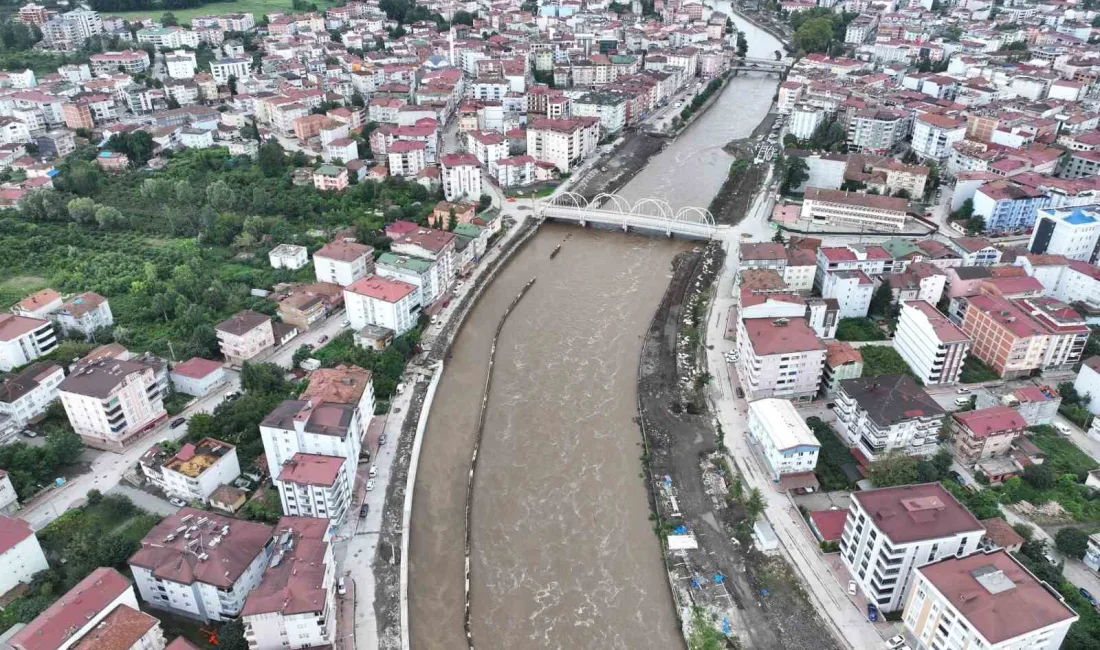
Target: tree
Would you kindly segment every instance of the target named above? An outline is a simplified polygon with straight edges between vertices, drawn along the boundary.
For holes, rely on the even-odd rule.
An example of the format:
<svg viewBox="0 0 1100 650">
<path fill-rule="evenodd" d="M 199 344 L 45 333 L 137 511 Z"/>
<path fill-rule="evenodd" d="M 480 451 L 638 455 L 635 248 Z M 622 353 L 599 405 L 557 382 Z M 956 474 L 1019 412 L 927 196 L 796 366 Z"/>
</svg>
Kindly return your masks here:
<svg viewBox="0 0 1100 650">
<path fill-rule="evenodd" d="M 486 194 L 482 194 L 479 198 L 478 207 L 478 212 L 481 212 L 489 208 L 492 204 L 492 199 L 490 195 Z"/>
<path fill-rule="evenodd" d="M 744 32 L 739 31 L 737 36 L 736 43 L 737 51 L 739 56 L 743 58 L 747 55 L 749 47 Z"/>
<path fill-rule="evenodd" d="M 777 228 L 775 234 L 772 239 L 772 242 L 781 244 L 785 244 L 786 242 L 782 229 Z"/>
<path fill-rule="evenodd" d="M 459 24 L 471 26 L 472 28 L 475 15 L 463 10 L 454 11 L 451 21 L 452 25 L 459 25 Z"/>
<path fill-rule="evenodd" d="M 206 192 L 207 198 L 213 208 L 219 211 L 225 211 L 229 210 L 234 206 L 236 199 L 235 193 L 233 191 L 225 181 L 218 180 L 207 187 Z"/>
<path fill-rule="evenodd" d="M 877 488 L 911 484 L 916 482 L 918 477 L 917 459 L 909 456 L 899 451 L 893 451 L 881 456 L 869 465 L 870 478 Z"/>
<path fill-rule="evenodd" d="M 67 205 L 70 218 L 75 222 L 79 224 L 88 224 L 94 221 L 97 207 L 94 201 L 89 198 L 81 197 L 70 200 Z"/>
<path fill-rule="evenodd" d="M 1055 544 L 1057 549 L 1068 557 L 1079 559 L 1083 558 L 1087 550 L 1089 535 L 1082 530 L 1074 527 L 1067 527 L 1058 531 L 1055 537 Z"/>
<path fill-rule="evenodd" d="M 207 359 L 215 359 L 221 356 L 220 349 L 216 333 L 213 327 L 206 325 L 200 325 L 194 329 L 185 349 L 185 356 L 189 357 L 199 357 Z"/>
<path fill-rule="evenodd" d="M 458 225 L 456 213 L 454 207 L 451 207 L 448 212 L 447 230 L 453 232 Z"/>
<path fill-rule="evenodd" d="M 238 81 L 236 75 L 230 75 L 227 80 L 227 86 L 230 92 L 230 96 L 237 96 L 237 83 Z"/>
<path fill-rule="evenodd" d="M 221 625 L 217 632 L 218 646 L 218 650 L 248 650 L 248 644 L 245 638 L 242 619 L 238 618 Z M 252 504 L 254 500 L 246 504 L 245 508 Z"/>
<path fill-rule="evenodd" d="M 301 363 L 310 357 L 312 353 L 312 347 L 303 344 L 296 349 L 292 357 L 292 363 L 293 367 L 299 367 Z"/>
<path fill-rule="evenodd" d="M 288 389 L 288 384 L 283 376 L 285 371 L 280 367 L 272 363 L 253 363 L 245 362 L 240 373 L 240 383 L 242 390 L 250 392 L 265 393 L 285 393 Z"/>
<path fill-rule="evenodd" d="M 1024 468 L 1021 478 L 1030 485 L 1035 488 L 1041 490 L 1049 489 L 1055 486 L 1056 478 L 1053 471 L 1049 466 L 1044 464 L 1038 465 L 1029 465 Z"/>
<path fill-rule="evenodd" d="M 135 130 L 115 134 L 111 136 L 106 145 L 109 150 L 125 154 L 129 159 L 130 165 L 134 168 L 144 166 L 152 157 L 155 146 L 149 133 L 141 130 Z"/>
<path fill-rule="evenodd" d="M 109 206 L 100 206 L 95 213 L 95 219 L 100 228 L 107 230 L 120 227 L 124 221 L 124 218 L 120 211 L 113 207 Z"/>
<path fill-rule="evenodd" d="M 794 191 L 809 179 L 808 166 L 807 162 L 802 157 L 796 156 L 784 157 L 784 179 L 781 192 L 785 194 Z"/>
<path fill-rule="evenodd" d="M 747 521 L 750 525 L 754 524 L 763 513 L 766 507 L 766 502 L 759 488 L 752 488 L 743 502 L 743 507 L 745 511 Z"/>
<path fill-rule="evenodd" d="M 973 199 L 967 198 L 960 206 L 957 210 L 953 211 L 950 215 L 951 220 L 968 220 L 973 214 L 974 208 L 973 203 Z"/>
<path fill-rule="evenodd" d="M 830 18 L 823 16 L 804 21 L 796 30 L 793 37 L 794 43 L 797 48 L 805 52 L 826 52 L 833 39 L 833 24 Z"/>
<path fill-rule="evenodd" d="M 178 20 L 174 14 L 170 12 L 165 12 L 161 17 L 160 21 L 162 26 L 166 27 L 173 26 L 178 26 L 179 24 Z"/>
<path fill-rule="evenodd" d="M 975 236 L 984 233 L 986 226 L 986 222 L 983 216 L 975 214 L 968 219 L 965 224 L 965 228 L 970 235 Z"/>
<path fill-rule="evenodd" d="M 890 280 L 884 279 L 873 294 L 870 302 L 869 311 L 870 315 L 886 316 L 893 302 L 892 286 Z"/>
<path fill-rule="evenodd" d="M 287 158 L 283 149 L 277 141 L 273 140 L 269 140 L 259 148 L 258 157 L 258 164 L 263 174 L 268 177 L 274 177 L 280 175 L 285 171 L 287 164 Z"/>
</svg>

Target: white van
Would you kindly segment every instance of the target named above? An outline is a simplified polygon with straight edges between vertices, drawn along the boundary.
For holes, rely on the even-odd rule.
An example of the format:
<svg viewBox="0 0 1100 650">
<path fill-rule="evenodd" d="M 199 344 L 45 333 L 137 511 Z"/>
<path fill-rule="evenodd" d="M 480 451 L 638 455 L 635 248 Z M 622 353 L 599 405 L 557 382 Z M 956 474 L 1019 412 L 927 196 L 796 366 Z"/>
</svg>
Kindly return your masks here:
<svg viewBox="0 0 1100 650">
<path fill-rule="evenodd" d="M 956 405 L 961 406 L 965 406 L 971 404 L 971 399 L 968 397 L 957 397 L 954 401 Z"/>
<path fill-rule="evenodd" d="M 377 473 L 377 469 L 376 465 L 371 465 L 368 472 L 368 477 L 372 478 L 376 477 Z"/>
</svg>

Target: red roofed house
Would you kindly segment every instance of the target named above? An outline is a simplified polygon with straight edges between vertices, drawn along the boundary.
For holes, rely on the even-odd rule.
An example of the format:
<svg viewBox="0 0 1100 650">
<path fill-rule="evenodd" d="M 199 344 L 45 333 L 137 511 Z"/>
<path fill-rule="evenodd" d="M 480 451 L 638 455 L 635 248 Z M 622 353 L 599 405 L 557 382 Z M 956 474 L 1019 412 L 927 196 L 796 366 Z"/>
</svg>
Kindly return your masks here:
<svg viewBox="0 0 1100 650">
<path fill-rule="evenodd" d="M 82 637 L 77 643 L 72 646 L 73 650 L 161 650 L 165 645 L 164 633 L 157 618 L 126 605 L 120 605 L 111 611 L 97 626 Z"/>
<path fill-rule="evenodd" d="M 302 453 L 293 455 L 283 466 L 276 480 L 281 498 L 283 512 L 294 516 L 331 518 L 341 521 L 348 506 L 347 499 L 351 492 L 351 483 L 354 479 L 344 471 L 345 459 L 341 457 Z"/>
<path fill-rule="evenodd" d="M 201 397 L 205 395 L 215 386 L 224 380 L 224 371 L 221 363 L 198 357 L 194 357 L 186 361 L 178 363 L 173 366 L 170 373 L 170 379 L 175 390 L 184 394 Z"/>
<path fill-rule="evenodd" d="M 463 198 L 471 200 L 478 200 L 482 193 L 482 169 L 476 155 L 465 153 L 455 153 L 442 156 L 441 161 L 441 171 L 442 183 L 446 200 L 453 202 Z"/>
<path fill-rule="evenodd" d="M 264 572 L 262 582 L 248 596 L 241 614 L 250 650 L 286 650 L 286 639 L 293 635 L 292 648 L 316 648 L 334 645 L 336 631 L 335 566 L 330 539 L 328 518 L 284 516 L 275 527 L 275 558 Z"/>
<path fill-rule="evenodd" d="M 402 281 L 375 275 L 371 275 L 360 279 L 345 288 L 344 294 L 347 315 L 353 330 L 359 330 L 369 325 L 384 327 L 393 331 L 397 337 L 415 327 L 420 314 L 419 287 Z"/>
<path fill-rule="evenodd" d="M 840 541 L 848 514 L 848 510 L 831 510 L 813 511 L 809 513 L 810 526 L 817 538 L 821 541 Z"/>
<path fill-rule="evenodd" d="M 918 639 L 948 638 L 957 641 L 957 647 L 968 648 L 1055 650 L 1060 648 L 1070 628 L 1079 616 L 1032 574 L 1003 549 L 988 553 L 978 553 L 962 557 L 947 557 L 938 562 L 915 569 L 903 615 L 907 631 Z"/>
<path fill-rule="evenodd" d="M 65 650 L 73 646 L 117 608 L 127 607 L 137 611 L 138 603 L 131 583 L 115 569 L 102 567 L 96 569 L 11 638 L 9 644 L 16 650 Z"/>
<path fill-rule="evenodd" d="M 271 526 L 255 522 L 239 520 L 209 512 L 185 507 L 160 522 L 142 541 L 142 548 L 129 559 L 129 564 L 143 601 L 153 607 L 206 621 L 222 621 L 238 616 L 243 608 L 246 595 L 258 585 L 271 557 L 274 545 Z"/>
<path fill-rule="evenodd" d="M 1013 440 L 1022 435 L 1028 425 L 1024 418 L 1013 408 L 1006 406 L 992 407 L 953 414 L 951 422 L 954 433 L 953 451 L 964 464 L 972 464 L 979 460 L 1007 455 Z"/>
<path fill-rule="evenodd" d="M 50 321 L 11 314 L 0 314 L 0 371 L 10 371 L 54 350 L 58 344 L 57 337 Z"/>
<path fill-rule="evenodd" d="M 773 397 L 804 401 L 812 400 L 820 385 L 827 349 L 803 318 L 755 318 L 740 320 L 737 339 L 739 347 L 738 373 L 747 398 L 751 400 L 767 397 Z"/>
<path fill-rule="evenodd" d="M 326 282 L 345 287 L 373 272 L 374 265 L 373 248 L 363 244 L 341 240 L 337 240 L 327 244 L 313 254 L 313 258 L 315 269 L 315 274 L 318 282 Z"/>
<path fill-rule="evenodd" d="M 964 557 L 976 552 L 985 530 L 978 520 L 938 482 L 853 492 L 840 547 L 842 561 L 866 598 L 877 605 L 881 613 L 902 609 L 904 596 L 914 590 L 908 588 L 916 566 L 955 556 Z"/>
<path fill-rule="evenodd" d="M 11 311 L 18 315 L 36 318 L 45 318 L 62 307 L 63 301 L 61 295 L 55 290 L 48 288 L 31 294 L 16 304 Z"/>
<path fill-rule="evenodd" d="M 30 524 L 23 520 L 0 515 L 0 565 L 5 569 L 0 577 L 0 595 L 5 594 L 19 583 L 30 583 L 34 574 L 50 568 Z"/>
<path fill-rule="evenodd" d="M 387 227 L 387 234 L 391 239 L 391 252 L 436 261 L 439 267 L 439 285 L 444 292 L 451 287 L 456 271 L 455 250 L 457 245 L 455 235 L 443 230 L 418 227 L 411 229 L 406 229 L 403 234 L 397 235 L 394 223 Z"/>
</svg>

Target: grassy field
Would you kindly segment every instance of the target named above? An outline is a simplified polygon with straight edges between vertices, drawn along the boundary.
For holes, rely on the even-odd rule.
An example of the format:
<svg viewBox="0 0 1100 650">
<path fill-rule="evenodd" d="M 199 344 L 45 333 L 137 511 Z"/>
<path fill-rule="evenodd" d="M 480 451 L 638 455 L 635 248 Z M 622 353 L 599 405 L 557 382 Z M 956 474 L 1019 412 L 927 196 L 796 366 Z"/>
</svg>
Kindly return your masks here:
<svg viewBox="0 0 1100 650">
<path fill-rule="evenodd" d="M 221 2 L 207 4 L 199 7 L 172 11 L 181 23 L 188 23 L 194 16 L 227 14 L 232 13 L 253 13 L 258 24 L 262 15 L 271 12 L 291 12 L 292 0 L 238 0 L 234 2 Z M 164 12 L 163 10 L 149 11 L 117 12 L 105 15 L 116 15 L 128 20 L 147 18 L 159 19 Z M 338 3 L 324 0 L 314 0 L 321 11 Z"/>
<path fill-rule="evenodd" d="M 36 276 L 25 275 L 10 277 L 0 282 L 0 309 L 6 310 L 11 306 L 31 293 L 47 287 L 47 279 Z"/>
</svg>

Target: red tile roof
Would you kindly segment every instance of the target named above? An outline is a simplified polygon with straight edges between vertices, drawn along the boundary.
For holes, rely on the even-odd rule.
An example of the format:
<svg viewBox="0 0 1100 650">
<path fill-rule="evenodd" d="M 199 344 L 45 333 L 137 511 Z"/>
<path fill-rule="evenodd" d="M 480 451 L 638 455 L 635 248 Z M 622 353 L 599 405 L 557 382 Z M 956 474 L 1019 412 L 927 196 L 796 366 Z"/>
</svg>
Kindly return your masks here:
<svg viewBox="0 0 1100 650">
<path fill-rule="evenodd" d="M 954 418 L 971 432 L 972 436 L 976 438 L 984 438 L 990 436 L 1024 429 L 1028 425 L 1023 417 L 1013 408 L 1006 406 L 995 406 L 992 407 L 954 414 Z"/>
<path fill-rule="evenodd" d="M 416 286 L 402 281 L 375 275 L 371 275 L 360 279 L 348 286 L 347 290 L 357 294 L 392 303 L 396 303 L 416 290 Z"/>
<path fill-rule="evenodd" d="M 352 262 L 372 253 L 373 249 L 372 247 L 354 242 L 349 242 L 341 240 L 328 243 L 314 254 L 314 258 L 319 257 L 347 262 Z"/>
<path fill-rule="evenodd" d="M 28 522 L 22 519 L 15 519 L 0 514 L 0 556 L 34 534 L 33 530 Z"/>
<path fill-rule="evenodd" d="M 136 644 L 151 630 L 159 625 L 159 621 L 152 616 L 123 604 L 118 606 L 77 643 L 71 646 L 72 650 L 128 650 Z"/>
<path fill-rule="evenodd" d="M 824 541 L 838 541 L 842 536 L 848 510 L 844 509 L 834 510 L 814 511 L 809 513 L 809 516 Z"/>
<path fill-rule="evenodd" d="M 194 357 L 186 361 L 179 363 L 172 367 L 171 372 L 186 377 L 197 379 L 205 378 L 220 369 L 222 364 L 218 362 L 197 357 Z"/>
<path fill-rule="evenodd" d="M 1002 549 L 989 554 L 979 553 L 963 558 L 951 558 L 917 569 L 967 620 L 990 644 L 996 644 L 1071 619 L 1076 620 L 1077 615 L 1059 599 L 1052 596 L 1036 578 Z"/>
<path fill-rule="evenodd" d="M 0 341 L 13 341 L 49 322 L 40 318 L 27 317 L 10 314 L 0 314 Z"/>
<path fill-rule="evenodd" d="M 328 544 L 325 538 L 329 523 L 328 519 L 283 516 L 275 528 L 277 539 L 275 553 L 279 558 L 278 563 L 273 559 L 272 564 L 265 570 L 261 583 L 248 594 L 241 615 L 246 616 L 271 613 L 290 615 L 324 611 L 329 591 L 324 584 Z M 285 535 L 287 543 L 282 542 Z"/>
<path fill-rule="evenodd" d="M 10 643 L 15 650 L 55 650 L 69 641 L 73 633 L 80 629 L 126 591 L 131 589 L 131 583 L 114 568 L 100 568 L 96 569 L 11 638 Z"/>
<path fill-rule="evenodd" d="M 742 321 L 754 352 L 759 356 L 805 351 L 826 350 L 825 346 L 818 338 L 812 328 L 802 319 L 789 319 L 755 318 Z"/>
<path fill-rule="evenodd" d="M 343 465 L 344 459 L 340 457 L 301 453 L 299 452 L 283 465 L 278 480 L 303 485 L 330 487 L 334 485 L 338 477 L 340 469 Z"/>
<path fill-rule="evenodd" d="M 899 544 L 946 537 L 962 533 L 984 530 L 979 521 L 939 483 L 926 483 L 856 492 L 851 495 L 867 513 L 875 526 L 879 529 L 895 544 Z"/>
<path fill-rule="evenodd" d="M 914 308 L 923 314 L 933 329 L 937 337 L 942 343 L 961 342 L 969 340 L 967 335 L 934 307 L 923 300 L 908 300 L 903 303 L 905 307 Z"/>
</svg>

